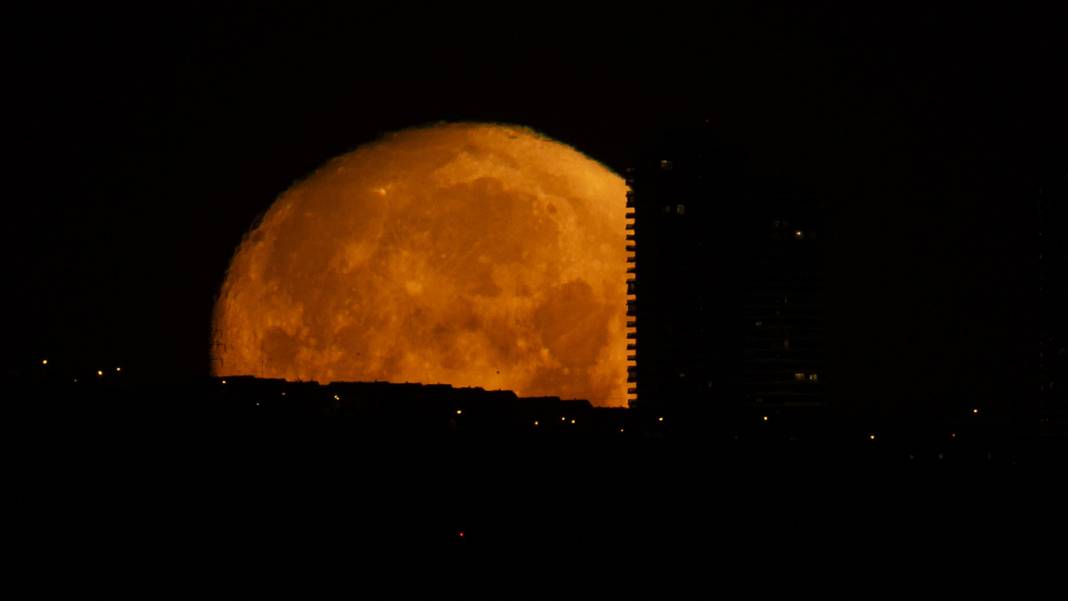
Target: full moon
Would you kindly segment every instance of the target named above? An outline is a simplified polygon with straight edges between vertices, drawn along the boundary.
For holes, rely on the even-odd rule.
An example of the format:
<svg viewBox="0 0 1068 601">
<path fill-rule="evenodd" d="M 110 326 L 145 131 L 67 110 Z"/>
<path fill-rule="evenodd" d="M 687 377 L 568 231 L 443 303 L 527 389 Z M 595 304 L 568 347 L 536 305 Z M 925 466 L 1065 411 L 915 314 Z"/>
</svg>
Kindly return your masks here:
<svg viewBox="0 0 1068 601">
<path fill-rule="evenodd" d="M 521 395 L 587 399 L 599 406 L 624 406 L 627 398 L 625 200 L 626 184 L 618 175 L 574 149 L 521 127 L 486 124 L 458 123 L 401 131 L 334 159 L 283 193 L 241 242 L 230 265 L 214 311 L 212 363 L 215 375 L 250 375 L 291 380 L 420 382 L 512 390 Z"/>
</svg>

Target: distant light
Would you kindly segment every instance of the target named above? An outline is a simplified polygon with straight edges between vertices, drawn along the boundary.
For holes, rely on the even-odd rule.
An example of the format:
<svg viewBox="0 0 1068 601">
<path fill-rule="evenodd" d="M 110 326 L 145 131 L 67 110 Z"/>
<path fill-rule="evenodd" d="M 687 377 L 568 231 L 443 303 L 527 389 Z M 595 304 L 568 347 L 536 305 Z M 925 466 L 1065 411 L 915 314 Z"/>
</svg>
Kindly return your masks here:
<svg viewBox="0 0 1068 601">
<path fill-rule="evenodd" d="M 456 415 L 462 415 L 462 410 L 458 409 L 456 411 Z"/>
<path fill-rule="evenodd" d="M 763 416 L 762 419 L 765 423 L 766 422 L 769 420 L 768 416 Z"/>
<path fill-rule="evenodd" d="M 624 433 L 624 428 L 620 428 L 619 431 L 620 433 Z"/>
<path fill-rule="evenodd" d="M 536 419 L 533 423 L 533 424 L 535 427 L 539 426 L 539 421 L 537 420 Z"/>
<path fill-rule="evenodd" d="M 78 381 L 77 377 L 76 379 L 75 377 L 73 380 L 74 383 L 77 383 Z"/>
<path fill-rule="evenodd" d="M 339 401 L 340 399 L 339 395 L 335 394 L 333 395 L 333 399 Z"/>
<path fill-rule="evenodd" d="M 255 406 L 260 406 L 260 402 L 257 401 L 255 404 L 257 405 Z"/>
<path fill-rule="evenodd" d="M 224 385 L 228 382 L 225 379 L 220 382 Z"/>
<path fill-rule="evenodd" d="M 801 230 L 796 230 L 794 233 L 795 239 L 799 240 L 804 238 L 804 232 Z"/>
<path fill-rule="evenodd" d="M 565 421 L 566 421 L 566 417 L 561 416 L 563 417 L 560 418 L 562 422 Z"/>
<path fill-rule="evenodd" d="M 121 372 L 122 370 L 122 368 L 120 367 L 116 367 L 115 371 L 117 372 Z"/>
<path fill-rule="evenodd" d="M 876 439 L 876 435 L 874 433 L 869 435 L 869 439 L 873 441 Z"/>
<path fill-rule="evenodd" d="M 465 534 L 464 531 L 461 530 L 457 532 L 458 537 L 460 538 L 464 538 Z"/>
<path fill-rule="evenodd" d="M 286 396 L 286 392 L 284 390 L 282 393 L 281 391 L 281 396 Z"/>
<path fill-rule="evenodd" d="M 659 422 L 663 422 L 664 421 L 664 417 L 661 416 L 657 418 L 658 423 Z"/>
<path fill-rule="evenodd" d="M 956 433 L 955 432 L 951 432 L 950 435 L 951 438 L 955 438 L 956 437 Z"/>
<path fill-rule="evenodd" d="M 97 372 L 98 376 L 103 376 L 103 372 L 102 370 L 98 370 Z"/>
<path fill-rule="evenodd" d="M 973 408 L 972 410 L 972 414 L 975 415 L 977 415 L 979 412 L 978 408 Z"/>
<path fill-rule="evenodd" d="M 794 375 L 795 380 L 801 381 L 805 380 L 806 376 L 807 375 L 803 372 L 795 372 Z"/>
<path fill-rule="evenodd" d="M 571 419 L 570 422 L 570 424 L 574 425 L 576 422 L 576 420 L 575 419 Z"/>
<path fill-rule="evenodd" d="M 41 364 L 46 366 L 48 365 L 48 361 L 47 359 L 43 359 Z"/>
</svg>

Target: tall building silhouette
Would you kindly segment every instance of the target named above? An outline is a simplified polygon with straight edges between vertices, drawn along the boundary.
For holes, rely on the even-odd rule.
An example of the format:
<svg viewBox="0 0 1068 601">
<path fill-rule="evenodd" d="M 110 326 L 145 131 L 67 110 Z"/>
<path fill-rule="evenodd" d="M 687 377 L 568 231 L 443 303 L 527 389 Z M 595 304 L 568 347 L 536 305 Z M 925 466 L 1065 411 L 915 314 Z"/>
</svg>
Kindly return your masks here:
<svg viewBox="0 0 1068 601">
<path fill-rule="evenodd" d="M 1063 314 L 1068 303 L 1068 291 L 1065 286 L 1068 270 L 1063 228 L 1068 224 L 1065 205 L 1068 201 L 1068 172 L 1052 173 L 1041 182 L 1038 191 L 1038 260 L 1039 268 L 1038 389 L 1041 432 L 1045 435 L 1065 435 L 1068 431 L 1068 404 L 1063 377 L 1068 369 L 1066 351 L 1068 340 L 1065 334 Z"/>
<path fill-rule="evenodd" d="M 818 202 L 752 167 L 738 151 L 720 142 L 709 127 L 674 130 L 648 145 L 627 176 L 631 191 L 627 198 L 632 223 L 627 243 L 634 252 L 629 310 L 635 329 L 632 351 L 638 362 L 632 374 L 635 407 L 656 412 L 700 416 L 726 423 L 741 414 L 823 406 L 823 253 L 825 225 Z"/>
</svg>

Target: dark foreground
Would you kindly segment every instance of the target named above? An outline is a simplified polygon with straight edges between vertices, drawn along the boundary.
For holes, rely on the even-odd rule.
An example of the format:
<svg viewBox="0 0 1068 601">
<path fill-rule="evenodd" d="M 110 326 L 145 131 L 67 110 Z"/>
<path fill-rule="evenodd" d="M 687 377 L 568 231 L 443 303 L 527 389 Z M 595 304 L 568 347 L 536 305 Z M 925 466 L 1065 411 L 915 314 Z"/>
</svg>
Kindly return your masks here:
<svg viewBox="0 0 1068 601">
<path fill-rule="evenodd" d="M 173 569 L 176 561 L 211 567 L 249 562 L 343 562 L 369 550 L 442 551 L 452 558 L 474 551 L 507 552 L 545 550 L 553 555 L 614 554 L 631 558 L 686 549 L 725 555 L 744 567 L 863 561 L 894 556 L 934 562 L 943 554 L 1001 555 L 1014 547 L 1002 541 L 1052 537 L 1065 513 L 1056 500 L 1065 478 L 1062 440 L 973 427 L 948 440 L 938 432 L 887 428 L 870 437 L 871 423 L 837 422 L 834 428 L 772 426 L 760 416 L 734 417 L 742 422 L 696 427 L 710 416 L 650 415 L 625 411 L 598 412 L 586 405 L 539 398 L 519 416 L 478 417 L 487 406 L 474 401 L 435 407 L 434 419 L 415 419 L 412 414 L 371 401 L 349 412 L 334 410 L 263 412 L 265 395 L 257 402 L 249 395 L 186 397 L 187 389 L 149 405 L 138 390 L 104 389 L 72 399 L 68 388 L 51 388 L 43 405 L 26 399 L 5 421 L 8 473 L 8 537 L 29 569 L 44 564 L 87 568 L 104 564 L 146 571 Z"/>
</svg>

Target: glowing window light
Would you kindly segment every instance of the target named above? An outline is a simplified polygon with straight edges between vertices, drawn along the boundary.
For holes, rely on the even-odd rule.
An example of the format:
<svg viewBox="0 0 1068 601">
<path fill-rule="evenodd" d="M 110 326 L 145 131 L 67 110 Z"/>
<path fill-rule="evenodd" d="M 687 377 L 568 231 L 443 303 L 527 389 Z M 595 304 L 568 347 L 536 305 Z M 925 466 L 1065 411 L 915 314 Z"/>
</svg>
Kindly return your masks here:
<svg viewBox="0 0 1068 601">
<path fill-rule="evenodd" d="M 804 238 L 804 232 L 801 230 L 795 230 L 794 235 L 795 239 L 800 240 Z"/>
<path fill-rule="evenodd" d="M 800 381 L 801 381 L 805 380 L 806 376 L 807 375 L 803 372 L 795 372 L 794 375 L 795 380 Z"/>
</svg>

